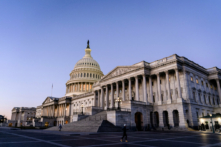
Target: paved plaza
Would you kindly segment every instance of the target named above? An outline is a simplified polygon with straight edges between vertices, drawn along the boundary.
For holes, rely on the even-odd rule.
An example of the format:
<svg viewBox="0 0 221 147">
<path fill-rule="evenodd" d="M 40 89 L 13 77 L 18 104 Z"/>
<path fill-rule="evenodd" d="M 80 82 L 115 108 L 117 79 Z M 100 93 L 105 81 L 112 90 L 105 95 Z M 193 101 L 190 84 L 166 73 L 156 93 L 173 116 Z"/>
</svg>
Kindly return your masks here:
<svg viewBox="0 0 221 147">
<path fill-rule="evenodd" d="M 38 130 L 19 130 L 1 129 L 0 127 L 0 147 L 60 147 L 76 147 L 78 146 L 96 147 L 100 146 L 105 147 L 144 147 L 142 146 L 151 147 L 149 146 L 156 147 L 188 147 L 221 147 L 221 134 L 215 134 L 195 132 L 128 132 L 128 142 L 120 142 L 120 138 L 123 133 L 108 133 L 86 134 L 82 134 L 80 135 L 69 132 L 68 133 L 64 132 L 53 132 Z"/>
</svg>

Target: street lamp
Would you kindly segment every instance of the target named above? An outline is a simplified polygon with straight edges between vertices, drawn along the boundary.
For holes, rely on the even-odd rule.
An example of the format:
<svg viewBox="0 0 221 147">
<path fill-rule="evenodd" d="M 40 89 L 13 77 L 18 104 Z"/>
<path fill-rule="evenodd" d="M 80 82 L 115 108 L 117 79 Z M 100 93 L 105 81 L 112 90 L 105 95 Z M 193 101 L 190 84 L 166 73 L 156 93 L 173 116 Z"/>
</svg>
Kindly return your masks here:
<svg viewBox="0 0 221 147">
<path fill-rule="evenodd" d="M 210 114 L 211 120 L 212 125 L 213 133 L 215 133 L 213 125 L 212 116 L 212 114 Z"/>
<path fill-rule="evenodd" d="M 82 116 L 83 114 L 83 109 L 84 105 L 83 104 L 81 105 L 82 111 Z"/>
<path fill-rule="evenodd" d="M 118 101 L 118 109 L 120 109 L 120 103 L 121 101 L 119 97 L 118 97 L 116 101 L 117 103 Z"/>
</svg>

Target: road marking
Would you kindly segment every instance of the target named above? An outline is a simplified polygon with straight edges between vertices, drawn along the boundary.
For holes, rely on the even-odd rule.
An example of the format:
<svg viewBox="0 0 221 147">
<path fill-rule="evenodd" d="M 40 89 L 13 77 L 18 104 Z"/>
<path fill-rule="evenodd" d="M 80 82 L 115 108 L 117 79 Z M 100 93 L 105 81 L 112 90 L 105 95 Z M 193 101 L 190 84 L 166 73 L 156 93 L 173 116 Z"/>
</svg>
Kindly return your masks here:
<svg viewBox="0 0 221 147">
<path fill-rule="evenodd" d="M 203 146 L 200 147 L 209 147 L 216 146 L 220 145 L 221 147 L 221 143 L 218 143 L 209 145 Z"/>
<path fill-rule="evenodd" d="M 19 142 L 0 142 L 0 144 L 5 144 L 18 143 L 26 143 L 37 142 L 41 142 L 39 141 L 21 141 Z"/>
<path fill-rule="evenodd" d="M 20 135 L 13 133 L 4 132 L 4 133 L 18 136 L 31 139 L 36 140 L 38 141 L 47 143 L 59 146 L 64 147 L 71 147 L 69 146 L 68 146 L 56 143 L 48 141 L 42 140 L 43 139 L 38 139 L 33 137 L 29 137 L 24 135 Z M 3 132 L 2 130 L 1 132 Z"/>
<path fill-rule="evenodd" d="M 173 140 L 161 139 L 162 141 L 175 142 L 181 142 L 185 143 L 198 144 L 204 144 L 202 143 L 197 143 L 185 141 L 179 141 Z"/>
</svg>

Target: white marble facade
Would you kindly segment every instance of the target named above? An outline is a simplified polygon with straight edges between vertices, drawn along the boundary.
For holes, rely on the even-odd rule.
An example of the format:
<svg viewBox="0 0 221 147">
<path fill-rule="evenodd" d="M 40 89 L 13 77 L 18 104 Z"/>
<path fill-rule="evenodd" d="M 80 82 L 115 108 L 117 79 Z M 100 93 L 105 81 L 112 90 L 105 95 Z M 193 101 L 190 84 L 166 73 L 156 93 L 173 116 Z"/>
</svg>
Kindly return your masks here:
<svg viewBox="0 0 221 147">
<path fill-rule="evenodd" d="M 47 97 L 43 104 L 37 108 L 38 117 L 41 117 L 41 121 L 55 125 L 68 123 L 73 121 L 73 116 L 77 115 L 81 112 L 83 106 L 83 112 L 92 115 L 103 110 L 109 110 L 108 113 L 107 120 L 118 126 L 126 123 L 132 127 L 142 126 L 143 127 L 149 126 L 160 127 L 164 127 L 168 126 L 181 128 L 194 127 L 198 126 L 199 120 L 198 118 L 204 115 L 221 112 L 220 105 L 221 92 L 220 88 L 221 72 L 219 68 L 215 67 L 207 69 L 184 57 L 181 57 L 175 54 L 150 63 L 143 61 L 130 66 L 118 66 L 111 71 L 107 75 L 103 75 L 99 65 L 91 56 L 91 50 L 88 43 L 88 46 L 85 50 L 85 55 L 82 59 L 78 61 L 70 75 L 70 79 L 66 84 L 66 94 L 63 98 Z M 121 100 L 120 105 L 121 111 L 113 110 L 118 107 L 118 103 L 115 101 L 119 98 Z M 120 115 L 123 119 L 116 118 Z"/>
</svg>

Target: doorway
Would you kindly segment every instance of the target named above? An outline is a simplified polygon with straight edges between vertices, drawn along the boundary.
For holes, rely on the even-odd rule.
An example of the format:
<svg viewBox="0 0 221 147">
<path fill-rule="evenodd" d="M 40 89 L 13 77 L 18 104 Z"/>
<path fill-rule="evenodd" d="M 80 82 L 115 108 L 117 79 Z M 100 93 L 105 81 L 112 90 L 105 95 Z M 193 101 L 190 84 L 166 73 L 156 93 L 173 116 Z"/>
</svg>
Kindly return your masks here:
<svg viewBox="0 0 221 147">
<path fill-rule="evenodd" d="M 136 127 L 138 131 L 142 131 L 143 122 L 143 118 L 142 113 L 138 112 L 136 112 L 135 115 L 135 119 Z"/>
</svg>

